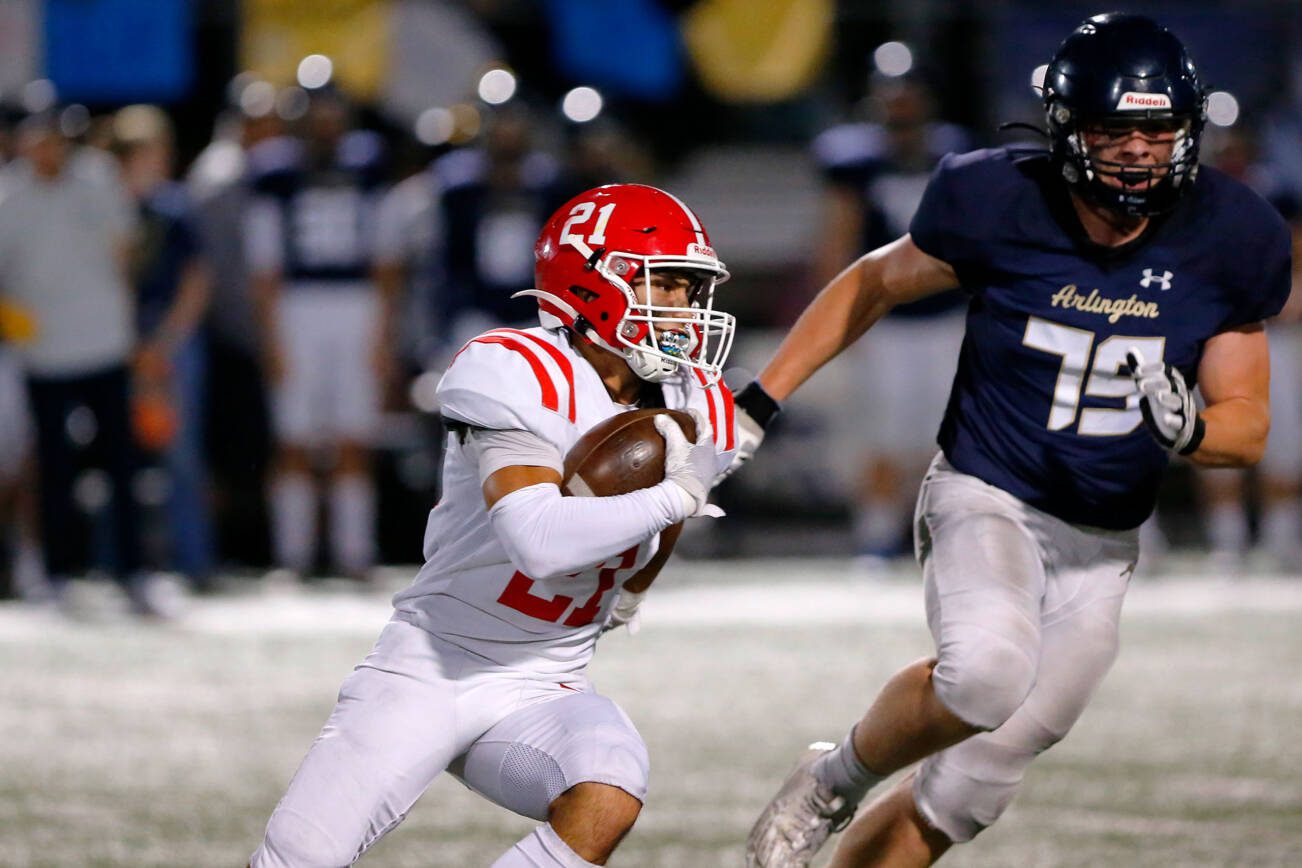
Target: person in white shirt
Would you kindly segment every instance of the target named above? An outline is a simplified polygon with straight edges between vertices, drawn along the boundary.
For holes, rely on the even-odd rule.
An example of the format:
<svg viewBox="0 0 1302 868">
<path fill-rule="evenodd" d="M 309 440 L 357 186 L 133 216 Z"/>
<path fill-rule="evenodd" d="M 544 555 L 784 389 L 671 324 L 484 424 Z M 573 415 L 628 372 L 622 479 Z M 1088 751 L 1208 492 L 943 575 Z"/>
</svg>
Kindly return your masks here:
<svg viewBox="0 0 1302 868">
<path fill-rule="evenodd" d="M 15 346 L 24 367 L 36 427 L 43 553 L 53 589 L 60 594 L 68 579 L 83 566 L 76 541 L 82 516 L 73 496 L 79 467 L 89 457 L 106 471 L 111 487 L 110 514 L 116 553 L 115 576 L 127 591 L 134 609 L 141 614 L 164 614 L 156 597 L 156 578 L 144 570 L 138 507 L 132 493 L 137 461 L 129 414 L 129 366 L 134 347 L 133 300 L 125 277 L 126 249 L 135 226 L 131 206 L 118 182 L 91 168 L 96 162 L 77 158 L 52 113 L 28 118 L 18 128 L 21 158 L 6 168 L 0 186 L 0 293 L 34 322 L 33 338 Z"/>
<path fill-rule="evenodd" d="M 447 770 L 485 798 L 542 823 L 495 862 L 496 868 L 603 865 L 635 821 L 647 789 L 647 747 L 618 705 L 596 692 L 585 672 L 599 634 L 634 617 L 640 596 L 667 559 L 682 520 L 719 512 L 705 501 L 716 475 L 729 465 L 737 444 L 731 395 L 718 379 L 734 331 L 732 316 L 712 309 L 713 286 L 727 277 L 695 215 L 673 196 L 651 187 L 612 184 L 582 193 L 550 218 L 535 247 L 539 328 L 490 330 L 468 342 L 439 384 L 442 413 L 450 428 L 444 470 L 444 497 L 430 515 L 424 542 L 425 563 L 411 586 L 394 597 L 395 613 L 368 657 L 343 684 L 335 709 L 269 820 L 264 840 L 250 861 L 254 868 L 350 865 L 399 822 L 436 776 Z M 666 442 L 664 482 L 610 497 L 562 497 L 562 458 L 592 426 L 638 406 L 691 411 L 699 434 L 693 444 L 667 415 L 655 421 Z"/>
</svg>

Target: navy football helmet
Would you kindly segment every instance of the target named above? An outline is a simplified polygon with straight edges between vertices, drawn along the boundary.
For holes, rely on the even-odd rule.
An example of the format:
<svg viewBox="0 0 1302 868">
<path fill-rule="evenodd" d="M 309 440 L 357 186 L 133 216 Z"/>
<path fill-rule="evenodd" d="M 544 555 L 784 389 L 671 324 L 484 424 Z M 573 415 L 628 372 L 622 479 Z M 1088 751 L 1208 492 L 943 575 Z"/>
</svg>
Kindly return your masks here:
<svg viewBox="0 0 1302 868">
<path fill-rule="evenodd" d="M 1076 192 L 1117 211 L 1134 216 L 1148 216 L 1169 210 L 1192 185 L 1197 173 L 1200 140 L 1205 120 L 1206 94 L 1194 64 L 1178 38 L 1146 16 L 1110 12 L 1087 19 L 1063 41 L 1047 67 L 1043 95 L 1053 154 L 1067 183 Z M 1175 132 L 1174 148 L 1169 163 L 1142 167 L 1101 159 L 1085 145 L 1084 128 L 1123 131 L 1144 126 L 1156 133 Z M 1111 176 L 1115 183 L 1107 183 L 1103 176 Z"/>
</svg>

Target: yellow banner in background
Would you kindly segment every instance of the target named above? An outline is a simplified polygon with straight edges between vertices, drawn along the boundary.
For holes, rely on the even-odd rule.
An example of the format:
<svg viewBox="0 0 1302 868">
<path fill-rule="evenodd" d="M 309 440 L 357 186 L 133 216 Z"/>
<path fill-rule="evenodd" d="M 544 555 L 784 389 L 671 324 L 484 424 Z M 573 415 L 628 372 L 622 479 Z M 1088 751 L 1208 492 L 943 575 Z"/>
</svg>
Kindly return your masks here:
<svg viewBox="0 0 1302 868">
<path fill-rule="evenodd" d="M 335 83 L 357 99 L 372 101 L 381 93 L 388 74 L 391 0 L 243 0 L 243 24 L 241 38 L 241 67 L 279 86 L 295 82 L 299 61 L 308 54 L 324 54 L 333 61 Z"/>
<path fill-rule="evenodd" d="M 829 47 L 834 13 L 832 0 L 767 0 L 761 4 L 751 0 L 701 0 L 683 18 L 683 33 L 688 52 L 705 88 L 718 98 L 728 102 L 751 103 L 774 102 L 791 98 L 809 87 L 821 70 L 821 65 Z"/>
</svg>

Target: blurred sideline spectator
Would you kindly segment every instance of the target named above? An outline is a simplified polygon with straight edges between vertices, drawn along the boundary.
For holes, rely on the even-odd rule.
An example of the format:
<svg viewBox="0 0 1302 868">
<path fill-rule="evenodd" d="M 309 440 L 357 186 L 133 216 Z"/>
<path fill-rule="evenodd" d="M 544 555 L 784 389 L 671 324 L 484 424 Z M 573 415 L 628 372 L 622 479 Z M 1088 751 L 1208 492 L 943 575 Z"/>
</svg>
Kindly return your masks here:
<svg viewBox="0 0 1302 868">
<path fill-rule="evenodd" d="M 249 110 L 232 110 L 218 125 L 217 135 L 192 166 L 186 180 L 195 203 L 194 218 L 212 275 L 212 302 L 208 319 L 208 355 L 206 439 L 218 548 L 223 560 L 264 567 L 271 559 L 265 491 L 271 452 L 271 425 L 245 245 L 244 218 L 252 195 L 250 154 L 261 144 L 283 135 L 283 125 L 269 104 L 251 104 Z M 271 90 L 264 82 L 255 84 L 264 90 Z"/>
<path fill-rule="evenodd" d="M 0 189 L 0 292 L 34 319 L 35 337 L 19 347 L 37 430 L 41 532 L 44 556 L 53 592 L 60 597 L 71 577 L 84 565 L 76 541 L 83 538 L 77 500 L 78 471 L 84 463 L 106 470 L 110 490 L 107 513 L 114 543 L 112 571 L 138 614 L 165 615 L 156 580 L 143 569 L 140 517 L 133 491 L 137 457 L 129 419 L 129 363 L 134 341 L 131 295 L 124 277 L 127 247 L 133 228 L 132 208 L 120 189 L 97 174 L 77 171 L 89 162 L 75 159 L 53 113 L 30 116 L 19 128 L 20 159 L 7 168 Z"/>
<path fill-rule="evenodd" d="M 591 188 L 612 183 L 652 183 L 654 166 L 649 154 L 623 126 L 612 120 L 600 118 L 591 122 L 579 125 L 571 125 L 567 139 L 563 200 Z"/>
<path fill-rule="evenodd" d="M 146 449 L 161 456 L 169 474 L 167 504 L 168 566 L 184 574 L 196 590 L 209 589 L 215 562 L 203 441 L 204 393 L 206 374 L 206 339 L 202 326 L 210 299 L 211 277 L 192 219 L 191 204 L 184 187 L 173 181 L 173 133 L 167 116 L 157 107 L 139 105 L 123 108 L 115 115 L 113 147 L 120 161 L 123 181 L 137 208 L 138 227 L 130 257 L 130 276 L 136 292 L 136 324 L 139 340 L 134 359 L 134 413 L 137 438 Z"/>
<path fill-rule="evenodd" d="M 323 453 L 329 462 L 330 555 L 335 569 L 356 579 L 365 577 L 375 560 L 375 495 L 369 451 L 378 428 L 377 360 L 386 352 L 393 308 L 370 281 L 374 258 L 375 217 L 382 194 L 381 144 L 374 134 L 353 129 L 349 104 L 336 92 L 322 88 L 312 92 L 300 139 L 266 141 L 258 148 L 268 159 L 254 182 L 257 195 L 247 212 L 246 237 L 267 376 L 271 384 L 276 446 L 275 467 L 270 496 L 274 550 L 279 565 L 303 575 L 316 564 L 318 502 L 314 480 L 314 455 Z"/>
<path fill-rule="evenodd" d="M 434 162 L 394 186 L 381 199 L 376 218 L 376 245 L 373 278 L 381 297 L 394 313 L 383 319 L 394 330 L 377 341 L 376 364 L 387 408 L 403 406 L 401 365 L 404 360 L 416 368 L 455 349 L 443 347 L 447 337 L 445 324 L 436 318 L 435 299 L 442 281 L 442 244 L 445 233 L 442 224 L 442 185 Z"/>
<path fill-rule="evenodd" d="M 848 417 L 869 447 L 861 457 L 853 498 L 854 542 L 862 555 L 888 557 L 903 553 L 908 545 L 910 517 L 918 485 L 935 449 L 934 439 L 949 395 L 964 329 L 965 299 L 957 290 L 894 308 L 851 352 L 857 393 L 847 396 L 847 405 L 858 410 Z M 822 286 L 861 254 L 905 235 L 934 165 L 947 152 L 969 150 L 971 140 L 963 129 L 935 120 L 931 93 L 919 78 L 878 78 L 867 100 L 868 120 L 834 127 L 817 136 L 812 148 L 826 183 L 823 227 L 814 256 L 814 281 Z"/>
<path fill-rule="evenodd" d="M 1274 566 L 1292 570 L 1302 567 L 1302 409 L 1302 263 L 1302 205 L 1296 192 L 1288 188 L 1273 166 L 1259 161 L 1254 135 L 1241 127 L 1213 129 L 1208 137 L 1209 163 L 1253 188 L 1276 207 L 1292 227 L 1294 243 L 1294 269 L 1293 292 L 1280 315 L 1268 323 L 1271 359 L 1271 430 L 1265 455 L 1254 471 L 1230 470 L 1200 470 L 1197 474 L 1213 570 L 1231 575 L 1241 570 L 1252 546 L 1247 484 L 1255 477 L 1258 508 L 1258 544 Z"/>
<path fill-rule="evenodd" d="M 436 304 L 438 322 L 446 324 L 449 342 L 457 346 L 487 328 L 504 324 L 535 323 L 534 305 L 527 299 L 511 299 L 513 293 L 533 286 L 534 274 L 533 244 L 546 218 L 565 201 L 560 166 L 552 156 L 534 147 L 534 122 L 524 109 L 509 106 L 496 111 L 487 122 L 482 146 L 450 153 L 438 161 L 435 169 L 442 185 L 443 281 Z"/>
<path fill-rule="evenodd" d="M 45 583 L 36 513 L 37 505 L 34 489 L 36 484 L 33 448 L 33 427 L 20 358 L 11 345 L 31 340 L 35 333 L 34 322 L 26 312 L 9 304 L 0 290 L 0 599 L 29 596 L 38 593 Z M 13 159 L 14 133 L 10 112 L 0 106 L 0 167 Z"/>
<path fill-rule="evenodd" d="M 20 312 L 8 309 L 0 298 L 0 363 L 0 599 L 32 596 L 44 583 L 44 569 L 41 557 L 36 517 L 36 501 L 32 491 L 35 481 L 32 424 L 20 359 L 8 342 L 19 343 L 32 338 L 31 321 Z"/>
</svg>

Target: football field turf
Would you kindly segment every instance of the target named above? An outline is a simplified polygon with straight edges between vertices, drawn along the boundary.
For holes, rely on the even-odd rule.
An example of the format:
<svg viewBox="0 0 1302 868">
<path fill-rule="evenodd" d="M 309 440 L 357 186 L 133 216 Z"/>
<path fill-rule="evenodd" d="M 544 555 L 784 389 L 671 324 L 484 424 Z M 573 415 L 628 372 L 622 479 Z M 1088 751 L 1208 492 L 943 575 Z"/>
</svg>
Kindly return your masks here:
<svg viewBox="0 0 1302 868">
<path fill-rule="evenodd" d="M 307 590 L 241 582 L 231 594 L 196 602 L 179 623 L 152 627 L 103 610 L 108 588 L 78 588 L 101 606 L 79 621 L 5 604 L 0 617 L 0 866 L 243 866 L 284 786 L 331 708 L 339 682 L 365 653 L 388 616 L 388 594 L 404 580 L 395 573 L 391 587 L 362 594 L 330 587 Z M 1285 866 L 1302 862 L 1302 579 L 1259 577 L 1238 581 L 1174 576 L 1135 582 L 1125 609 L 1121 658 L 1072 735 L 1033 764 L 1019 796 L 1000 823 L 941 862 L 953 866 Z M 648 742 L 652 763 L 651 792 L 639 823 L 610 864 L 617 866 L 739 866 L 746 830 L 803 746 L 811 740 L 839 738 L 894 669 L 929 652 L 920 588 L 908 569 L 870 580 L 844 561 L 683 562 L 667 571 L 645 606 L 644 630 L 636 637 L 614 632 L 601 642 L 591 673 L 599 689 L 621 702 Z M 485 867 L 535 824 L 499 809 L 446 778 L 437 782 L 399 826 L 360 865 Z"/>
</svg>

